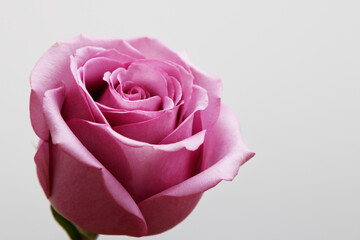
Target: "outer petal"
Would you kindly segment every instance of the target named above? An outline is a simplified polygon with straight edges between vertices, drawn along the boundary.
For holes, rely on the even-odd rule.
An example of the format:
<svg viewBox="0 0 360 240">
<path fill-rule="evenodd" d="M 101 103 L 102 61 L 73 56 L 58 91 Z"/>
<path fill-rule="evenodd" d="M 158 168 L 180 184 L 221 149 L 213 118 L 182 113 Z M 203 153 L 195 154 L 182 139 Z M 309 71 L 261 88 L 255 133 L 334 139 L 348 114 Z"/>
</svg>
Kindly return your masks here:
<svg viewBox="0 0 360 240">
<path fill-rule="evenodd" d="M 147 230 L 143 217 L 136 204 L 128 193 L 116 179 L 94 157 L 79 141 L 72 133 L 63 120 L 60 113 L 64 98 L 64 91 L 61 87 L 56 89 L 47 91 L 44 98 L 44 112 L 51 134 L 53 143 L 50 147 L 50 178 L 52 193 L 49 199 L 53 205 L 63 216 L 84 229 L 90 231 L 103 234 L 122 234 L 136 236 L 140 236 L 145 234 Z"/>
<path fill-rule="evenodd" d="M 187 70 L 189 70 L 189 66 L 188 65 L 177 53 L 170 49 L 160 41 L 158 39 L 146 37 L 140 37 L 142 38 L 137 38 L 126 40 L 130 44 L 145 56 L 146 58 L 153 59 L 165 60 L 173 62 L 181 66 Z"/>
<path fill-rule="evenodd" d="M 76 65 L 75 63 L 76 68 L 78 68 L 82 66 L 90 59 L 98 57 L 103 57 L 114 60 L 119 61 L 123 64 L 125 64 L 131 62 L 140 57 L 141 59 L 141 57 L 137 55 L 137 58 L 132 57 L 122 53 L 113 48 L 107 49 L 99 47 L 91 47 L 87 46 L 76 50 L 75 54 L 73 56 L 75 60 Z"/>
<path fill-rule="evenodd" d="M 194 175 L 199 168 L 200 153 L 199 148 L 203 142 L 203 131 L 181 142 L 165 145 L 153 145 L 142 142 L 138 142 L 120 135 L 104 124 L 97 124 L 78 119 L 74 119 L 68 123 L 70 127 L 77 137 L 82 143 L 112 174 L 128 191 L 137 203 L 170 187 L 180 183 Z M 190 147 L 185 148 L 186 144 Z M 97 144 L 100 142 L 105 144 Z"/>
<path fill-rule="evenodd" d="M 179 197 L 165 196 L 154 198 L 148 201 L 144 201 L 139 204 L 141 211 L 145 217 L 148 225 L 148 231 L 147 235 L 153 235 L 158 234 L 167 230 L 175 226 L 185 219 L 192 211 L 200 200 L 202 193 Z"/>
<path fill-rule="evenodd" d="M 220 78 L 207 74 L 196 68 L 191 65 L 191 71 L 194 75 L 195 83 L 203 88 L 207 91 L 208 95 L 209 103 L 207 108 L 201 113 L 202 125 L 205 130 L 210 127 L 216 122 L 219 115 L 221 104 L 222 83 Z"/>
<path fill-rule="evenodd" d="M 148 234 L 156 234 L 164 231 L 174 226 L 185 218 L 192 210 L 191 206 L 195 206 L 201 193 L 213 187 L 223 180 L 232 180 L 237 174 L 239 167 L 255 155 L 247 147 L 241 138 L 239 126 L 236 117 L 229 108 L 222 105 L 220 115 L 218 120 L 211 130 L 207 132 L 203 149 L 203 153 L 202 172 L 183 182 L 139 203 L 139 206 L 147 222 L 156 222 L 156 224 L 148 224 Z M 160 205 L 162 209 L 172 209 L 172 212 L 177 214 L 157 214 Z M 182 209 L 184 203 L 186 205 L 185 209 Z"/>
<path fill-rule="evenodd" d="M 50 190 L 50 180 L 49 155 L 49 143 L 41 140 L 39 143 L 39 146 L 36 153 L 35 157 L 34 157 L 37 168 L 37 173 L 39 181 L 45 193 L 47 198 L 49 198 L 51 193 Z"/>
</svg>

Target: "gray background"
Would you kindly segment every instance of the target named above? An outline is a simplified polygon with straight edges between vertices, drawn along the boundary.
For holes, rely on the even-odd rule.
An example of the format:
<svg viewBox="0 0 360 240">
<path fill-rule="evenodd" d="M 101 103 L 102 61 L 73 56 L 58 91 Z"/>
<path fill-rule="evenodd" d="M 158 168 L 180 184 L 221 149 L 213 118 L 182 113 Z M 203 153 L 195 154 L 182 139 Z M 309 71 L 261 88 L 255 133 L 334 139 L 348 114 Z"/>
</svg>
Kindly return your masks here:
<svg viewBox="0 0 360 240">
<path fill-rule="evenodd" d="M 249 147 L 258 154 L 242 167 L 235 181 L 222 183 L 206 193 L 193 213 L 182 223 L 175 228 L 161 235 L 145 238 L 170 240 L 205 239 L 287 240 L 292 239 L 360 239 L 360 176 L 360 115 L 359 111 L 360 103 L 360 6 L 359 1 L 193 1 L 180 0 L 176 1 L 66 0 L 41 0 L 8 1 L 0 0 L 0 67 L 1 71 L 0 90 L 1 118 L 0 131 L 0 231 L 1 239 L 67 239 L 66 235 L 50 216 L 48 203 L 37 181 L 33 159 L 37 139 L 30 126 L 28 109 L 29 89 L 28 77 L 35 63 L 45 50 L 58 40 L 67 39 L 80 33 L 125 38 L 148 35 L 160 39 L 173 49 L 187 51 L 193 63 L 206 71 L 220 76 L 223 80 L 223 101 L 234 109 L 242 126 L 244 137 Z M 99 239 L 132 239 L 127 237 L 103 236 Z"/>
</svg>

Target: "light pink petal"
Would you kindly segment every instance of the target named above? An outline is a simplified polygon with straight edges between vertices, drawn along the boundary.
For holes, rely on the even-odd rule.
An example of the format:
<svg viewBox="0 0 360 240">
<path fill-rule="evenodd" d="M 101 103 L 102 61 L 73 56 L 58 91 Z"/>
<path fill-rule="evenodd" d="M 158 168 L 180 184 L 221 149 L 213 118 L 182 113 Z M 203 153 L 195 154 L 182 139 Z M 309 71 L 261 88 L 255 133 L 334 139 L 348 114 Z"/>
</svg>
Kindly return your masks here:
<svg viewBox="0 0 360 240">
<path fill-rule="evenodd" d="M 202 193 L 195 194 L 181 197 L 161 197 L 155 198 L 149 201 L 144 201 L 139 203 L 139 207 L 144 216 L 146 221 L 148 225 L 148 231 L 147 235 L 151 235 L 158 234 L 170 229 L 175 226 L 186 218 L 192 211 L 200 200 Z"/>
<path fill-rule="evenodd" d="M 119 61 L 118 61 L 103 57 L 98 57 L 90 59 L 86 62 L 84 66 L 78 70 L 82 70 L 83 74 L 83 80 L 86 88 L 89 93 L 93 96 L 95 96 L 101 94 L 101 91 L 99 94 L 98 92 L 105 88 L 107 84 L 103 79 L 105 73 L 114 71 L 116 69 L 125 66 Z"/>
<path fill-rule="evenodd" d="M 170 110 L 165 111 L 160 115 L 156 118 L 145 121 L 121 125 L 117 126 L 113 126 L 113 129 L 124 136 L 128 137 L 132 139 L 145 142 L 154 144 L 158 144 L 163 138 L 171 133 L 175 129 L 177 125 L 177 121 L 178 113 L 179 106 L 178 106 Z"/>
<path fill-rule="evenodd" d="M 177 105 L 179 104 L 182 97 L 182 88 L 180 82 L 175 78 L 171 76 L 169 76 L 168 79 L 168 86 L 173 90 L 169 90 L 169 91 L 173 91 L 173 95 L 172 99 L 173 99 L 175 105 Z"/>
<path fill-rule="evenodd" d="M 97 124 L 78 119 L 75 119 L 68 123 L 70 127 L 77 137 L 86 147 L 118 180 L 128 191 L 137 202 L 149 197 L 183 181 L 193 176 L 199 168 L 200 150 L 199 148 L 203 142 L 203 131 L 183 141 L 175 144 L 163 145 L 153 145 L 135 141 L 118 134 L 105 125 Z"/>
<path fill-rule="evenodd" d="M 34 158 L 36 165 L 37 173 L 40 184 L 42 187 L 45 193 L 47 198 L 49 198 L 51 193 L 50 184 L 50 179 L 49 172 L 50 174 L 49 163 L 49 143 L 45 141 L 41 140 L 40 140 L 38 149 Z"/>
<path fill-rule="evenodd" d="M 62 109 L 62 115 L 65 121 L 74 118 L 80 118 L 101 123 L 105 123 L 107 122 L 105 118 L 98 108 L 89 94 L 83 87 L 76 85 L 75 84 L 72 88 L 68 89 L 64 103 Z"/>
<path fill-rule="evenodd" d="M 186 110 L 192 95 L 193 83 L 193 75 L 188 71 L 181 66 L 173 62 L 168 61 L 164 60 L 162 61 L 151 59 L 144 60 L 138 60 L 137 62 L 147 63 L 146 64 L 160 71 L 161 71 L 162 75 L 166 78 L 168 84 L 168 88 L 173 87 L 175 92 L 173 93 L 175 94 L 173 102 L 178 105 L 181 99 L 184 103 L 184 110 Z M 168 83 L 171 82 L 173 83 Z"/>
<path fill-rule="evenodd" d="M 146 121 L 155 118 L 159 117 L 166 110 L 154 111 L 132 110 L 131 111 L 125 110 L 121 110 L 113 108 L 111 108 L 99 103 L 96 104 L 104 115 L 111 126 L 118 126 L 118 125 L 134 123 Z"/>
<path fill-rule="evenodd" d="M 183 113 L 185 120 L 182 121 L 180 125 L 160 142 L 162 144 L 167 144 L 177 142 L 189 137 L 194 134 L 194 128 L 193 130 L 194 124 L 194 116 L 197 112 L 205 109 L 208 105 L 208 99 L 206 91 L 202 88 L 198 86 L 194 85 L 193 88 L 193 93 L 192 98 L 188 104 L 188 107 L 187 112 Z"/>
<path fill-rule="evenodd" d="M 183 67 L 184 69 L 189 70 L 189 67 L 187 63 L 185 63 L 178 54 L 166 46 L 157 39 L 146 37 L 142 37 L 140 38 L 136 38 L 127 40 L 128 43 L 135 48 L 140 52 L 147 58 L 152 59 L 156 59 L 170 61 L 175 63 Z"/>
<path fill-rule="evenodd" d="M 107 49 L 100 47 L 92 47 L 86 46 L 88 47 L 83 47 L 76 50 L 75 54 L 73 56 L 75 60 L 76 65 L 76 68 L 82 67 L 87 61 L 93 58 L 102 57 L 120 62 L 123 65 L 136 60 L 137 58 L 132 57 L 122 53 L 113 48 L 109 49 Z"/>
<path fill-rule="evenodd" d="M 109 85 L 108 85 L 104 92 L 99 98 L 97 102 L 108 107 L 116 109 L 125 110 L 137 110 L 152 111 L 156 111 L 161 109 L 162 99 L 160 96 L 154 96 L 146 99 L 138 100 L 133 100 L 135 101 L 125 99 L 114 89 Z"/>
<path fill-rule="evenodd" d="M 105 117 L 111 126 L 116 126 L 124 124 L 128 124 L 146 121 L 159 116 L 163 112 L 159 111 L 144 111 L 136 110 L 134 111 L 104 111 L 103 113 Z M 152 115 L 145 113 L 158 113 Z"/>
<path fill-rule="evenodd" d="M 30 77 L 30 83 L 32 91 L 30 99 L 30 116 L 35 133 L 43 140 L 47 140 L 49 136 L 48 130 L 43 118 L 41 111 L 44 94 L 47 90 L 54 89 L 63 85 L 64 83 L 66 86 L 66 91 L 72 88 L 74 82 L 74 78 L 71 72 L 70 65 L 70 56 L 74 54 L 77 49 L 86 46 L 90 46 L 115 49 L 122 53 L 137 59 L 145 58 L 142 54 L 125 41 L 118 39 L 91 37 L 80 35 L 68 41 L 62 41 L 55 44 L 40 58 L 33 70 Z"/>
<path fill-rule="evenodd" d="M 139 206 L 144 216 L 147 221 L 155 220 L 158 222 L 152 226 L 148 224 L 148 234 L 155 234 L 164 231 L 182 221 L 184 217 L 180 210 L 182 205 L 190 198 L 194 197 L 194 200 L 189 203 L 195 205 L 201 193 L 213 187 L 223 180 L 232 180 L 237 174 L 240 166 L 254 156 L 254 153 L 250 151 L 241 138 L 240 129 L 235 115 L 230 109 L 222 105 L 220 115 L 218 120 L 211 130 L 207 131 L 203 149 L 203 159 L 201 168 L 202 172 L 158 194 L 139 203 Z M 159 206 L 164 209 L 170 209 L 174 207 L 174 203 L 180 203 L 175 206 L 180 213 L 177 215 L 165 214 L 158 216 L 155 211 Z M 184 211 L 187 215 L 191 210 Z"/>
<path fill-rule="evenodd" d="M 167 111 L 174 108 L 175 106 L 173 101 L 170 97 L 166 96 L 162 98 L 162 109 Z"/>
<path fill-rule="evenodd" d="M 168 96 L 167 86 L 167 82 L 165 78 L 160 71 L 159 71 L 145 62 L 134 62 L 128 67 L 127 71 L 120 72 L 121 77 L 121 81 L 125 86 L 125 83 L 129 81 L 135 84 L 140 86 L 145 89 L 153 96 Z"/>
<path fill-rule="evenodd" d="M 56 210 L 66 218 L 82 228 L 92 232 L 107 234 L 122 234 L 136 236 L 141 236 L 145 234 L 147 230 L 143 217 L 136 204 L 128 193 L 118 181 L 113 176 L 81 143 L 74 135 L 63 120 L 60 113 L 64 98 L 64 89 L 62 88 L 46 91 L 43 106 L 45 117 L 51 133 L 53 143 L 50 147 L 50 178 L 52 193 L 49 199 Z"/>
<path fill-rule="evenodd" d="M 30 100 L 29 108 L 30 112 L 30 118 L 32 127 L 39 138 L 44 140 L 48 140 L 49 138 L 49 130 L 47 126 L 43 115 L 42 108 L 42 97 L 39 97 L 38 93 L 36 91 L 32 90 L 31 89 Z"/>
<path fill-rule="evenodd" d="M 207 74 L 192 66 L 191 70 L 194 76 L 195 83 L 206 90 L 208 94 L 209 103 L 207 108 L 201 114 L 203 128 L 207 129 L 213 125 L 216 121 L 218 117 L 219 111 L 220 113 L 221 98 L 222 86 L 221 79 L 217 77 Z"/>
<path fill-rule="evenodd" d="M 202 172 L 178 185 L 165 191 L 165 195 L 172 194 L 179 196 L 184 195 L 193 194 L 204 191 L 214 186 L 222 180 L 231 180 L 236 176 L 241 165 L 243 164 L 255 155 L 253 152 L 251 152 L 242 139 L 239 125 L 237 119 L 232 110 L 222 104 L 219 118 L 213 128 L 207 131 L 203 148 L 203 158 L 201 168 Z"/>
</svg>

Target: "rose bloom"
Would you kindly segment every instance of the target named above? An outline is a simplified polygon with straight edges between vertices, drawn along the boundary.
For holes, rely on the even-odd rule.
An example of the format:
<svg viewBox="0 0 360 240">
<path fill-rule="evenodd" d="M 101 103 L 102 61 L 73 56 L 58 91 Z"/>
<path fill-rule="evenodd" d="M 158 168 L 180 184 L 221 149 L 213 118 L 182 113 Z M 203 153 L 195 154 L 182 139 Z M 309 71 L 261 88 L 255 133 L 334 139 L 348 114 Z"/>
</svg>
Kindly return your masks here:
<svg viewBox="0 0 360 240">
<path fill-rule="evenodd" d="M 127 40 L 92 37 L 81 35 L 73 39 L 56 43 L 41 57 L 31 74 L 30 116 L 33 129 L 41 140 L 35 158 L 39 181 L 47 197 L 55 209 L 68 220 L 81 228 L 94 233 L 139 236 L 158 234 L 171 228 L 180 222 L 193 210 L 203 193 L 223 180 L 232 180 L 237 174 L 240 166 L 254 155 L 243 142 L 237 119 L 233 112 L 221 103 L 221 80 L 200 70 L 156 39 L 148 38 L 138 38 Z"/>
</svg>

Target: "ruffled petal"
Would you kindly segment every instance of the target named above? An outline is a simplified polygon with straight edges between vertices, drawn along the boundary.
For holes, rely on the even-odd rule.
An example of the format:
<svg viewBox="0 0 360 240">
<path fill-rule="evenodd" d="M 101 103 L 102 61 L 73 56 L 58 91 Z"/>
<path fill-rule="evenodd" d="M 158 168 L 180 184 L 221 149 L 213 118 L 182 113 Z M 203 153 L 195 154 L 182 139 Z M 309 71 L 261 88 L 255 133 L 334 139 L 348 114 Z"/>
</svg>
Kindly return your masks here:
<svg viewBox="0 0 360 240">
<path fill-rule="evenodd" d="M 158 144 L 163 138 L 171 133 L 176 128 L 177 124 L 177 119 L 179 106 L 175 107 L 170 110 L 164 111 L 161 115 L 156 118 L 151 119 L 147 121 L 137 122 L 135 123 L 125 124 L 117 126 L 113 126 L 114 130 L 122 135 L 138 141 L 141 141 L 153 144 Z"/>
<path fill-rule="evenodd" d="M 208 105 L 208 99 L 206 91 L 202 88 L 198 86 L 194 85 L 193 88 L 193 94 L 191 99 L 188 104 L 188 108 L 186 112 L 181 115 L 186 119 L 181 121 L 180 125 L 160 142 L 162 144 L 167 144 L 177 142 L 189 137 L 195 133 L 194 128 L 194 117 L 197 112 L 205 109 Z"/>
<path fill-rule="evenodd" d="M 201 166 L 201 172 L 194 176 L 143 201 L 138 204 L 147 222 L 156 221 L 156 224 L 148 225 L 148 234 L 156 234 L 171 228 L 184 219 L 184 214 L 189 214 L 191 211 L 191 206 L 194 206 L 203 192 L 213 187 L 223 180 L 232 180 L 237 174 L 240 166 L 254 156 L 254 153 L 250 151 L 241 138 L 240 129 L 236 117 L 230 109 L 222 105 L 219 118 L 213 128 L 207 131 L 203 149 L 203 160 Z M 178 214 L 167 214 L 161 211 L 159 215 L 154 211 L 159 207 L 168 211 L 178 211 Z M 185 211 L 181 213 L 182 204 L 189 204 Z"/>
<path fill-rule="evenodd" d="M 129 66 L 127 70 L 120 73 L 121 78 L 120 80 L 124 86 L 126 82 L 130 82 L 138 85 L 142 87 L 148 91 L 152 96 L 158 96 L 162 97 L 168 95 L 167 86 L 167 82 L 161 72 L 157 70 L 150 65 L 145 61 L 139 62 L 134 62 Z"/>
<path fill-rule="evenodd" d="M 80 35 L 67 41 L 62 41 L 55 44 L 40 58 L 33 70 L 30 77 L 30 83 L 32 91 L 30 99 L 30 114 L 32 125 L 36 134 L 43 140 L 48 140 L 49 136 L 49 131 L 46 125 L 41 112 L 43 101 L 44 93 L 48 90 L 57 88 L 65 84 L 67 92 L 69 90 L 74 86 L 74 77 L 72 74 L 70 67 L 70 56 L 74 54 L 76 50 L 85 46 L 89 46 L 100 47 L 110 49 L 115 49 L 120 52 L 134 58 L 140 59 L 145 57 L 140 52 L 125 41 L 120 39 L 100 38 Z"/>
<path fill-rule="evenodd" d="M 34 158 L 36 165 L 37 173 L 40 184 L 47 198 L 49 198 L 51 194 L 50 183 L 50 170 L 49 165 L 50 167 L 49 161 L 50 163 L 49 156 L 50 158 L 49 151 L 49 143 L 46 141 L 40 140 L 38 148 Z"/>
<path fill-rule="evenodd" d="M 74 119 L 68 123 L 70 127 L 77 137 L 83 144 L 117 179 L 128 191 L 134 199 L 138 202 L 181 182 L 193 176 L 199 168 L 200 151 L 199 147 L 202 145 L 203 141 L 204 132 L 200 132 L 185 140 L 174 144 L 162 145 L 153 145 L 127 138 L 117 133 L 105 125 L 88 122 L 78 119 Z M 98 142 L 105 143 L 107 144 L 98 144 Z"/>
<path fill-rule="evenodd" d="M 200 199 L 203 193 L 201 193 L 191 195 L 179 197 L 169 197 L 165 196 L 151 199 L 139 203 L 139 207 L 148 225 L 148 231 L 147 235 L 153 235 L 158 234 L 170 229 L 178 224 L 186 218 L 192 211 L 196 206 Z"/>
<path fill-rule="evenodd" d="M 146 223 L 138 207 L 129 194 L 124 188 L 113 176 L 80 142 L 74 135 L 63 120 L 60 113 L 64 98 L 64 88 L 58 88 L 56 89 L 47 91 L 45 94 L 43 107 L 46 121 L 49 127 L 52 138 L 52 143 L 50 147 L 50 178 L 52 193 L 49 200 L 58 212 L 75 224 L 86 230 L 102 234 L 122 234 L 136 236 L 143 236 L 147 231 Z"/>
<path fill-rule="evenodd" d="M 123 110 L 128 110 L 128 111 L 132 110 L 155 111 L 161 110 L 162 102 L 162 98 L 159 96 L 153 96 L 145 99 L 135 100 L 129 100 L 125 99 L 114 89 L 109 85 L 108 86 L 103 93 L 99 98 L 97 102 L 105 106 L 116 109 Z"/>
<path fill-rule="evenodd" d="M 107 72 L 111 72 L 116 69 L 125 66 L 119 61 L 110 59 L 103 57 L 97 57 L 91 59 L 87 61 L 83 67 L 79 68 L 83 73 L 83 78 L 84 84 L 88 92 L 93 96 L 100 95 L 99 91 L 101 91 L 105 88 L 107 84 L 103 79 L 105 73 Z"/>
<path fill-rule="evenodd" d="M 147 58 L 152 59 L 156 59 L 168 61 L 175 63 L 183 67 L 184 69 L 189 70 L 189 67 L 187 63 L 175 52 L 166 46 L 160 41 L 158 39 L 146 37 L 142 37 L 140 38 L 128 39 L 127 42 L 132 46 L 138 50 L 140 52 Z"/>
<path fill-rule="evenodd" d="M 220 78 L 207 74 L 196 68 L 191 65 L 191 71 L 194 75 L 195 83 L 206 90 L 208 95 L 209 102 L 208 106 L 205 110 L 201 112 L 202 125 L 204 129 L 211 127 L 216 122 L 220 112 L 221 104 L 222 83 Z"/>
<path fill-rule="evenodd" d="M 83 66 L 89 59 L 100 57 L 118 61 L 119 62 L 123 65 L 125 65 L 130 62 L 134 61 L 137 59 L 142 58 L 141 56 L 137 56 L 137 58 L 124 54 L 113 48 L 109 49 L 107 49 L 100 47 L 95 47 L 88 46 L 77 49 L 73 57 L 75 61 L 74 61 L 76 68 L 79 68 Z"/>
</svg>

